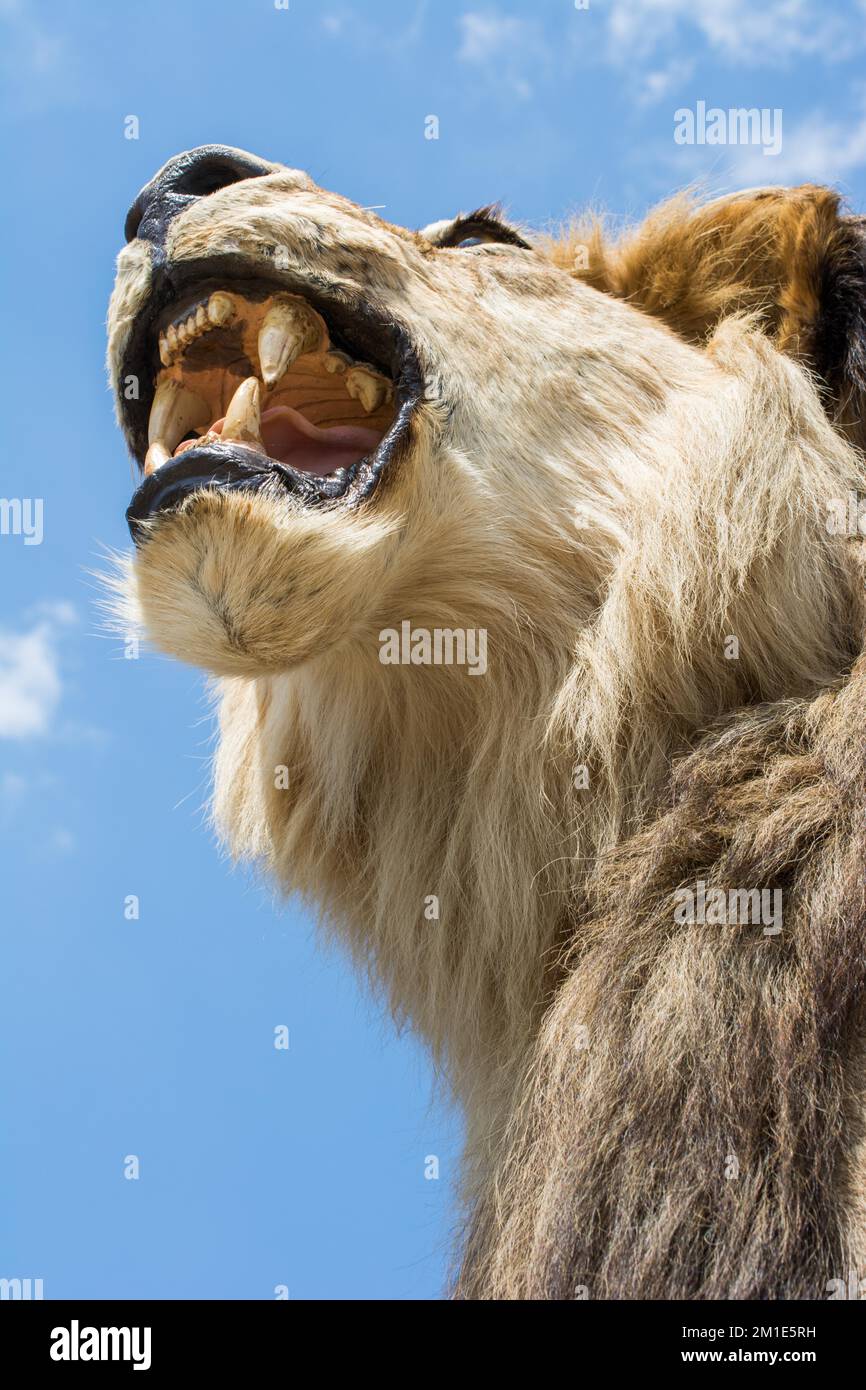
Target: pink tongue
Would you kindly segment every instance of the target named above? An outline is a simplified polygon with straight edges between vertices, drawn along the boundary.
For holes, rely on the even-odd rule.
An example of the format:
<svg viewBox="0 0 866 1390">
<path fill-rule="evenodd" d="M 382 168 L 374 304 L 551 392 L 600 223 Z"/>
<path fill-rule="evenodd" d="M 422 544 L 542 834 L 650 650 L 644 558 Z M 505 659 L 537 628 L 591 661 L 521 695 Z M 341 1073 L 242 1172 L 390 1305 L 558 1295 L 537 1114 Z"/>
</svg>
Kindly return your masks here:
<svg viewBox="0 0 866 1390">
<path fill-rule="evenodd" d="M 383 436 L 382 432 L 355 426 L 335 426 L 325 429 L 315 426 L 296 410 L 286 406 L 277 406 L 263 411 L 261 418 L 261 433 L 266 453 L 271 459 L 289 465 L 297 470 L 319 476 L 324 476 L 361 459 L 379 444 Z M 209 426 L 209 432 L 221 433 L 224 418 Z M 194 445 L 198 441 L 188 441 L 178 447 L 175 454 Z"/>
</svg>

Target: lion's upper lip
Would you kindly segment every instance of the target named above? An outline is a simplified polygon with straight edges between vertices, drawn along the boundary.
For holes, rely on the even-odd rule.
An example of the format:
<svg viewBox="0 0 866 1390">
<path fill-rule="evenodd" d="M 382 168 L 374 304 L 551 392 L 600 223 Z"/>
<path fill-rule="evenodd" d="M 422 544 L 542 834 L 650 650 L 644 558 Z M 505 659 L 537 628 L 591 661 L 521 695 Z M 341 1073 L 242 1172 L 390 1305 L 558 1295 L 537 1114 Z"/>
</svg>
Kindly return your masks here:
<svg viewBox="0 0 866 1390">
<path fill-rule="evenodd" d="M 157 269 L 147 307 L 134 323 L 120 377 L 140 382 L 139 395 L 125 393 L 120 407 L 127 436 L 140 465 L 148 449 L 148 420 L 152 436 L 155 384 L 163 382 L 163 395 L 192 388 L 198 401 L 188 433 L 201 438 L 173 439 L 157 459 L 163 468 L 176 467 L 166 461 L 172 453 L 200 455 L 183 477 L 192 484 L 198 466 L 225 460 L 236 445 L 249 445 L 247 437 L 225 440 L 225 416 L 231 394 L 249 369 L 264 377 L 260 470 L 274 464 L 274 481 L 310 501 L 367 496 L 375 488 L 384 466 L 407 435 L 412 414 L 423 393 L 418 357 L 401 325 L 344 286 L 331 286 L 285 273 L 250 276 L 249 262 L 221 255 L 206 262 Z M 276 302 L 288 313 L 295 305 L 308 307 L 310 321 L 325 325 L 327 338 L 306 348 L 338 360 L 327 365 L 334 382 L 305 368 L 309 382 L 302 389 L 291 366 L 283 377 L 267 386 L 266 365 L 272 374 L 279 370 L 280 335 L 272 333 L 260 355 L 262 320 Z M 216 293 L 234 299 L 239 327 L 235 338 L 202 325 L 202 309 Z M 227 467 L 220 472 L 241 487 L 250 460 L 237 456 L 235 470 Z M 301 353 L 298 360 L 320 368 L 326 357 L 307 358 Z M 157 410 L 157 431 L 164 429 L 166 414 Z M 147 488 L 151 502 L 166 489 Z M 320 485 L 309 488 L 305 476 Z M 199 486 L 209 481 L 202 472 Z"/>
</svg>

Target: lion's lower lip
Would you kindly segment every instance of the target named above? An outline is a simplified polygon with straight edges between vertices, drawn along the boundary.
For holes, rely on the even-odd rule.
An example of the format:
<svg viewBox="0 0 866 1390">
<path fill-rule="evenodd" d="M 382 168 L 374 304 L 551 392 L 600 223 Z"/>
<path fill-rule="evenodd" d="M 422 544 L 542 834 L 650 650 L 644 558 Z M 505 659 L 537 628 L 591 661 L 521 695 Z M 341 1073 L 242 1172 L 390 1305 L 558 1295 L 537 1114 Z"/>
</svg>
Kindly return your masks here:
<svg viewBox="0 0 866 1390">
<path fill-rule="evenodd" d="M 306 501 L 334 500 L 345 494 L 352 479 L 354 469 L 338 469 L 326 479 L 317 479 L 299 472 L 241 444 L 216 444 L 186 450 L 145 479 L 134 494 L 126 513 L 126 519 L 133 539 L 138 545 L 144 538 L 143 524 L 161 514 L 174 511 L 192 494 L 203 490 L 230 491 L 260 491 L 267 489 L 276 494 L 282 492 L 296 495 Z"/>
</svg>

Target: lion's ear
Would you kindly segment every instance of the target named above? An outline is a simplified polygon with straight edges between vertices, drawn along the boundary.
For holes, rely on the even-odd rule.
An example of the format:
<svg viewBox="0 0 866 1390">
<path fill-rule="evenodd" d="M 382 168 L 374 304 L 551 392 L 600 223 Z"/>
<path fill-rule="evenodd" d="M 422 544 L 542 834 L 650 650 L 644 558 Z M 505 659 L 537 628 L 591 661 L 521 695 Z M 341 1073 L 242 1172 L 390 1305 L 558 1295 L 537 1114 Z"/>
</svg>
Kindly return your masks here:
<svg viewBox="0 0 866 1390">
<path fill-rule="evenodd" d="M 853 441 L 866 451 L 866 217 L 841 217 L 821 265 L 820 314 L 814 333 L 815 369 L 827 384 L 833 406 L 832 415 Z"/>
<path fill-rule="evenodd" d="M 677 197 L 650 214 L 635 230 L 612 242 L 595 232 L 586 266 L 574 269 L 596 287 L 625 298 L 660 319 L 691 342 L 704 342 L 724 316 L 736 313 L 753 313 L 783 350 L 812 369 L 824 384 L 828 414 L 862 449 L 866 443 L 866 219 L 844 215 L 837 192 L 810 184 L 795 188 L 758 188 L 699 205 L 686 196 Z"/>
</svg>

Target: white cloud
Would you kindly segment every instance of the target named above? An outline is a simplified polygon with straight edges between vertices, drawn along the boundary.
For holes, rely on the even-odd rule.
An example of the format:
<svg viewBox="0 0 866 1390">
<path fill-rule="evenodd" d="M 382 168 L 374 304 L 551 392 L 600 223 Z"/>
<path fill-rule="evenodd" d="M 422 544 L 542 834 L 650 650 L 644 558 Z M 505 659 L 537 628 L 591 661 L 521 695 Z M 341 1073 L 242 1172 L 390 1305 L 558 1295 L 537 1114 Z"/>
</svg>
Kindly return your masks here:
<svg viewBox="0 0 866 1390">
<path fill-rule="evenodd" d="M 19 738 L 46 733 L 60 700 L 62 687 L 58 669 L 57 656 L 50 639 L 46 625 L 42 624 L 22 635 L 0 632 L 0 737 Z"/>
<path fill-rule="evenodd" d="M 393 59 L 404 57 L 407 50 L 416 46 L 423 35 L 430 0 L 416 0 L 414 11 L 408 15 L 404 13 L 402 26 L 385 23 L 381 16 L 371 16 L 367 10 L 357 5 L 326 13 L 321 20 L 322 29 L 330 38 L 347 44 L 362 53 L 376 52 L 380 59 L 385 53 Z"/>
<path fill-rule="evenodd" d="M 73 853 L 77 847 L 77 839 L 75 835 L 68 827 L 58 826 L 53 829 L 46 839 L 44 849 L 52 855 L 63 856 Z"/>
<path fill-rule="evenodd" d="M 0 829 L 5 834 L 17 830 L 28 834 L 28 828 L 37 820 L 40 828 L 33 850 L 39 859 L 56 859 L 75 853 L 79 842 L 76 832 L 67 825 L 62 824 L 50 825 L 58 800 L 69 801 L 55 775 L 38 769 L 30 769 L 26 775 L 7 770 L 0 778 Z"/>
<path fill-rule="evenodd" d="M 74 625 L 79 619 L 74 605 L 69 600 L 43 600 L 34 605 L 30 612 L 31 616 L 43 618 L 55 627 Z"/>
<path fill-rule="evenodd" d="M 782 147 L 778 156 L 764 157 L 758 149 L 744 149 L 736 163 L 736 176 L 755 182 L 795 183 L 810 179 L 831 184 L 844 179 L 849 173 L 866 165 L 866 112 L 862 108 L 854 119 L 845 123 L 830 119 L 819 110 L 800 121 L 792 130 L 784 129 Z"/>
<path fill-rule="evenodd" d="M 503 14 L 493 7 L 476 11 L 467 11 L 458 18 L 460 44 L 457 53 L 458 60 L 476 67 L 484 73 L 487 80 L 522 100 L 528 99 L 532 94 L 533 88 L 528 74 L 530 69 L 549 66 L 551 53 L 537 25 L 532 21 Z"/>
<path fill-rule="evenodd" d="M 36 619 L 30 628 L 19 632 L 0 629 L 0 738 L 18 739 L 44 735 L 51 727 L 61 700 L 62 690 L 58 645 L 60 629 L 76 619 L 72 605 L 62 601 L 58 603 L 40 605 Z"/>
<path fill-rule="evenodd" d="M 694 70 L 694 62 L 690 59 L 673 58 L 662 67 L 651 71 L 645 74 L 637 91 L 637 99 L 640 105 L 648 105 L 658 101 L 690 79 Z"/>
<path fill-rule="evenodd" d="M 6 771 L 0 778 L 0 809 L 10 809 L 17 806 L 27 789 L 27 780 L 21 775 L 12 771 Z"/>
<path fill-rule="evenodd" d="M 751 0 L 724 0 L 723 4 L 708 0 L 612 0 L 608 24 L 610 56 L 614 61 L 628 62 L 637 57 L 646 58 L 656 50 L 679 40 L 694 41 L 695 30 L 717 57 L 734 64 L 781 65 L 796 57 L 820 57 L 834 61 L 862 48 L 866 37 L 858 10 L 862 11 L 862 1 L 855 7 L 844 2 L 831 9 L 814 4 L 814 0 L 764 0 L 760 5 Z"/>
<path fill-rule="evenodd" d="M 460 61 L 483 64 L 520 46 L 524 39 L 528 28 L 526 21 L 510 16 L 505 16 L 494 10 L 488 10 L 481 12 L 468 12 L 460 17 L 458 22 L 462 37 L 457 56 Z"/>
<path fill-rule="evenodd" d="M 13 59 L 19 66 L 23 63 L 29 75 L 34 78 L 50 77 L 64 62 L 67 56 L 65 40 L 55 31 L 43 24 L 33 12 L 32 6 L 28 6 L 21 0 L 0 0 L 0 21 L 4 32 L 8 58 Z"/>
</svg>

